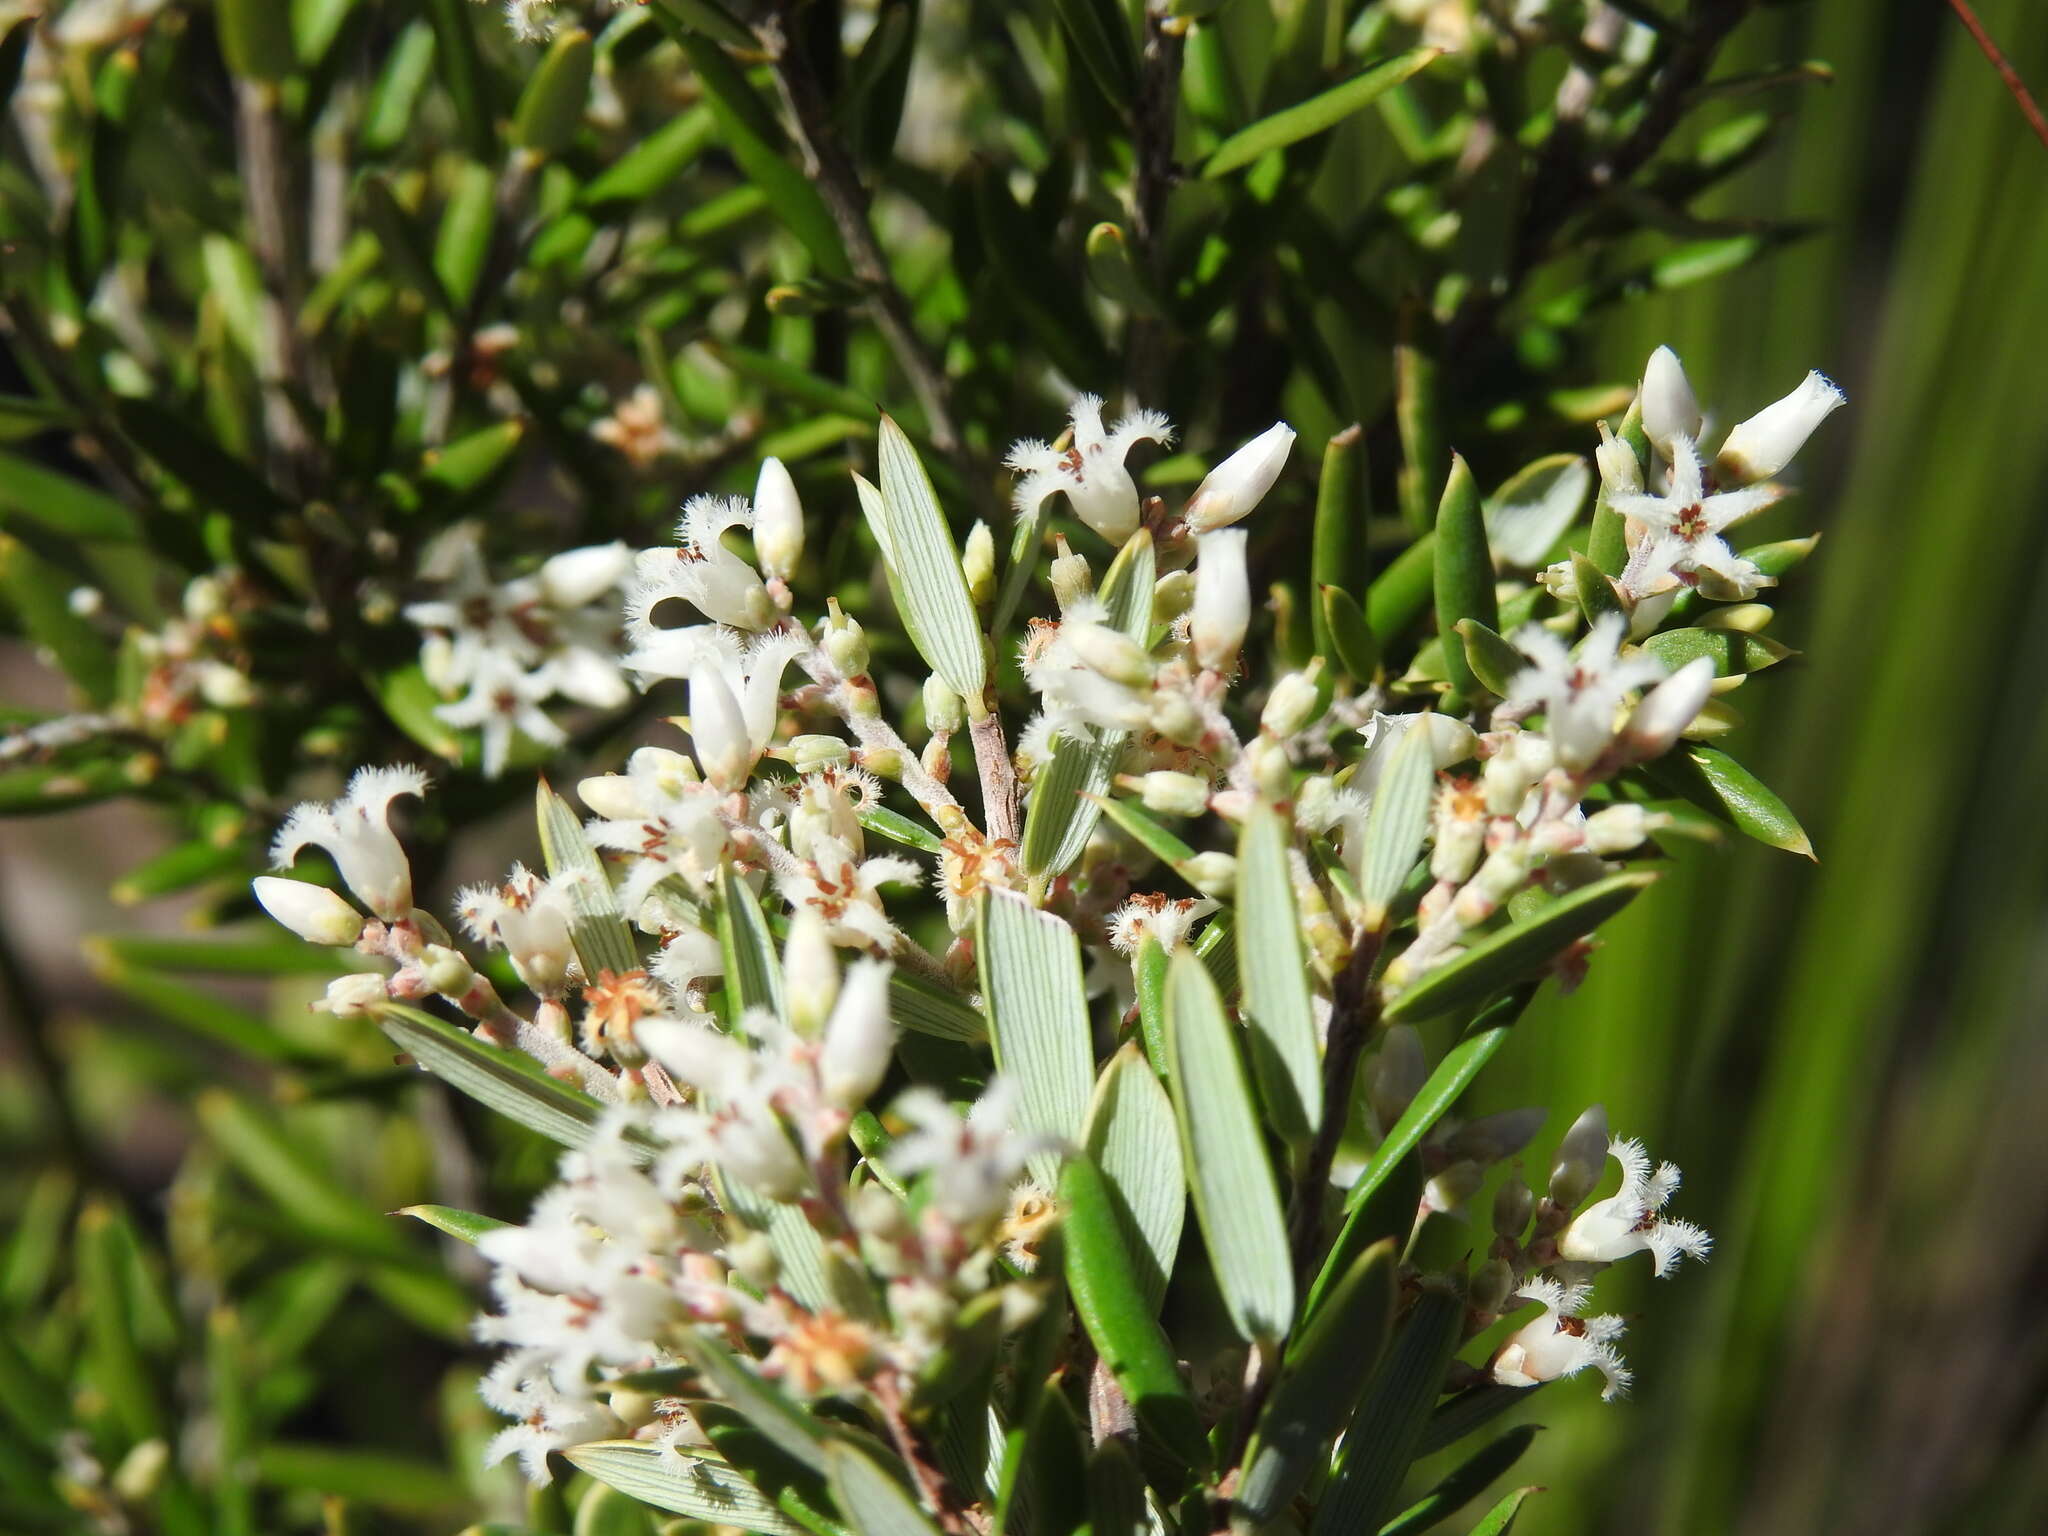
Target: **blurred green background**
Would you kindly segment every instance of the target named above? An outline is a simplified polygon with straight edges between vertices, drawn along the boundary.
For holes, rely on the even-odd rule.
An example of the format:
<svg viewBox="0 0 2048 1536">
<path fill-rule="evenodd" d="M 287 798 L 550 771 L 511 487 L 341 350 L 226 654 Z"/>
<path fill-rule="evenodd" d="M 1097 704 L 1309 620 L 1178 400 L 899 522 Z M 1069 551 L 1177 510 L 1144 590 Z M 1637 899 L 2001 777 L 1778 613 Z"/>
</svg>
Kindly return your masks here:
<svg viewBox="0 0 2048 1536">
<path fill-rule="evenodd" d="M 2038 1297 L 2048 1273 L 2048 1016 L 2048 720 L 2038 679 L 2048 657 L 2048 402 L 2048 157 L 1941 0 L 1826 0 L 1764 12 L 1720 68 L 1825 58 L 1837 81 L 1799 96 L 1786 145 L 1713 195 L 1715 212 L 1813 220 L 1821 232 L 1760 265 L 1612 312 L 1586 379 L 1633 378 L 1652 345 L 1670 342 L 1725 422 L 1779 396 L 1810 366 L 1841 381 L 1851 400 L 1801 460 L 1805 494 L 1759 537 L 1826 530 L 1819 556 L 1793 578 L 1787 635 L 1808 657 L 1738 700 L 1752 719 L 1736 748 L 1799 809 L 1820 854 L 1818 866 L 1748 843 L 1700 851 L 1614 926 L 1582 992 L 1530 1019 L 1481 1087 L 1489 1107 L 1542 1102 L 1564 1117 L 1591 1100 L 1687 1172 L 1681 1212 L 1717 1233 L 1715 1261 L 1665 1283 L 1618 1271 L 1602 1305 L 1645 1312 L 1628 1349 L 1642 1386 L 1618 1409 L 1576 1389 L 1548 1389 L 1525 1412 L 1549 1426 L 1519 1474 L 1550 1488 L 1518 1526 L 1526 1532 L 2032 1532 L 2048 1527 L 2048 1329 Z M 205 1423 L 179 1425 L 144 1407 L 122 1437 L 205 1435 L 205 1456 L 236 1457 L 246 1421 L 282 1426 L 255 1453 L 250 1476 L 317 1521 L 324 1493 L 353 1491 L 427 1529 L 452 1530 L 479 1490 L 469 1470 L 491 1421 L 474 1399 L 463 1339 L 476 1274 L 379 1214 L 422 1197 L 497 1211 L 544 1175 L 550 1154 L 398 1076 L 368 1042 L 349 1082 L 289 1075 L 284 1117 L 205 1089 L 242 1073 L 225 1051 L 123 1030 L 122 958 L 97 951 L 97 990 L 68 957 L 72 934 L 134 926 L 85 891 L 95 844 L 132 852 L 140 813 L 123 810 L 7 826 L 4 1004 L 12 1024 L 49 1016 L 0 1086 L 8 1152 L 67 1133 L 38 1098 L 33 1053 L 46 1045 L 70 1062 L 84 1121 L 118 1129 L 119 1172 L 145 1225 L 165 1228 L 169 1263 L 143 1256 L 114 1205 L 79 1221 L 69 1174 L 47 1174 L 17 1210 L 0 1268 L 0 1416 L 32 1426 L 58 1414 L 22 1357 L 86 1348 L 106 1386 L 164 1369 L 173 1315 L 211 1315 Z M 2027 78 L 2048 82 L 2048 7 L 2035 0 L 1985 0 L 1980 12 Z M 204 1041 L 234 1039 L 233 980 L 214 977 L 188 999 L 153 997 Z M 89 1476 L 70 1515 L 0 1504 L 0 1530 L 92 1519 Z M 0 1433 L 0 1489 L 47 1482 Z M 39 1308 L 51 1272 L 75 1265 L 86 1301 Z M 412 1115 L 383 1116 L 361 1090 L 379 1074 Z M 137 1186 L 175 1165 L 169 1191 Z"/>
</svg>

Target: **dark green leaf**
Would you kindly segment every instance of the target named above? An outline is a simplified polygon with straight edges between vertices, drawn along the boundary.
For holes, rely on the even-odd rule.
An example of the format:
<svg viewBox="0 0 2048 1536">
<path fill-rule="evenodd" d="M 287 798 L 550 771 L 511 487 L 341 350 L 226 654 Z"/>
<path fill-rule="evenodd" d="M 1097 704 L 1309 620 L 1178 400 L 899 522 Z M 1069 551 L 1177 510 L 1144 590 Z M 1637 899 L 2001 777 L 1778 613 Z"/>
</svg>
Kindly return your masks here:
<svg viewBox="0 0 2048 1536">
<path fill-rule="evenodd" d="M 1348 1425 L 1336 1466 L 1310 1528 L 1311 1536 L 1350 1536 L 1377 1528 L 1406 1473 L 1420 1432 L 1441 1390 L 1445 1372 L 1457 1343 L 1465 1309 L 1462 1296 L 1453 1291 L 1426 1287 L 1408 1315 L 1367 1386 Z"/>
<path fill-rule="evenodd" d="M 1203 165 L 1202 175 L 1211 179 L 1244 167 L 1272 150 L 1279 149 L 1328 130 L 1372 103 L 1390 89 L 1415 75 L 1442 54 L 1439 48 L 1419 48 L 1376 63 L 1329 90 L 1258 121 L 1228 138 Z"/>
<path fill-rule="evenodd" d="M 1761 670 L 1798 653 L 1766 636 L 1725 629 L 1689 628 L 1662 631 L 1643 640 L 1642 648 L 1673 671 L 1703 655 L 1711 659 L 1717 676 L 1728 677 Z"/>
<path fill-rule="evenodd" d="M 1462 456 L 1453 453 L 1447 482 L 1437 511 L 1434 594 L 1439 633 L 1450 635 L 1459 621 L 1470 617 L 1490 627 L 1498 624 L 1492 556 L 1487 543 L 1486 523 L 1476 483 Z M 1470 696 L 1478 686 L 1460 645 L 1446 645 L 1444 652 L 1447 673 L 1455 696 Z"/>
</svg>

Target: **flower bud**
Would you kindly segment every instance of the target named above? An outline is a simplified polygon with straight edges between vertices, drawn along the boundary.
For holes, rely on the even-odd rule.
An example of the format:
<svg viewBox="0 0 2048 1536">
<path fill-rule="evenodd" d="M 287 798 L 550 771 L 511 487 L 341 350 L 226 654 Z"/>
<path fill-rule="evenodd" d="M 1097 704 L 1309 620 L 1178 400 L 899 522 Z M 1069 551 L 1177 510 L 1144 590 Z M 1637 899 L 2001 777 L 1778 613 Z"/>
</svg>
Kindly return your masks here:
<svg viewBox="0 0 2048 1536">
<path fill-rule="evenodd" d="M 1516 1279 L 1513 1269 L 1505 1260 L 1494 1257 L 1478 1267 L 1473 1273 L 1468 1284 L 1467 1298 L 1469 1307 L 1476 1313 L 1490 1316 L 1502 1311 L 1514 1290 Z"/>
<path fill-rule="evenodd" d="M 1386 1031 L 1372 1066 L 1368 1083 L 1368 1102 L 1380 1133 L 1384 1136 L 1396 1124 L 1426 1080 L 1427 1064 L 1418 1032 L 1410 1025 L 1396 1025 Z"/>
<path fill-rule="evenodd" d="M 703 776 L 727 794 L 744 788 L 755 761 L 742 709 L 718 665 L 702 663 L 689 674 L 690 733 Z"/>
<path fill-rule="evenodd" d="M 1700 430 L 1703 418 L 1696 397 L 1679 360 L 1668 346 L 1659 346 L 1651 356 L 1646 367 L 1640 391 L 1641 417 L 1643 428 L 1650 441 L 1668 454 L 1675 438 L 1696 439 Z"/>
<path fill-rule="evenodd" d="M 1191 701 L 1181 692 L 1161 690 L 1152 697 L 1151 727 L 1154 732 L 1168 740 L 1182 746 L 1194 746 L 1206 730 L 1202 717 Z"/>
<path fill-rule="evenodd" d="M 1846 402 L 1842 391 L 1819 372 L 1809 372 L 1799 386 L 1791 393 L 1731 429 L 1721 449 L 1716 467 L 1725 481 L 1744 483 L 1766 479 L 1784 469 L 1824 418 Z"/>
<path fill-rule="evenodd" d="M 825 919 L 806 902 L 793 909 L 783 954 L 785 993 L 792 1026 L 801 1036 L 815 1037 L 824 1025 L 838 999 L 840 987 L 838 960 Z"/>
<path fill-rule="evenodd" d="M 547 604 L 558 609 L 576 609 L 592 604 L 625 581 L 634 568 L 634 554 L 624 542 L 616 542 L 573 549 L 551 557 L 539 568 L 538 579 L 542 595 Z"/>
<path fill-rule="evenodd" d="M 1198 555 L 1189 635 L 1199 664 L 1208 671 L 1232 672 L 1249 625 L 1250 592 L 1245 557 L 1246 534 L 1240 530 L 1201 534 L 1197 541 Z"/>
<path fill-rule="evenodd" d="M 466 957 L 448 946 L 427 945 L 419 958 L 422 973 L 433 992 L 455 1000 L 467 993 L 476 979 L 476 972 Z"/>
<path fill-rule="evenodd" d="M 959 730 L 965 717 L 961 699 L 942 678 L 934 674 L 927 677 L 922 687 L 922 698 L 926 727 L 932 734 L 949 733 Z"/>
<path fill-rule="evenodd" d="M 846 678 L 866 676 L 870 662 L 869 650 L 861 625 L 840 610 L 836 599 L 828 599 L 828 616 L 824 626 L 822 645 L 833 666 Z"/>
<path fill-rule="evenodd" d="M 1168 627 L 1189 611 L 1194 599 L 1195 577 L 1189 570 L 1177 570 L 1160 577 L 1155 584 L 1152 597 L 1151 618 L 1153 625 Z"/>
<path fill-rule="evenodd" d="M 1650 833 L 1651 818 L 1641 805 L 1617 803 L 1588 816 L 1583 827 L 1585 846 L 1589 852 L 1602 856 L 1618 855 L 1639 847 Z"/>
<path fill-rule="evenodd" d="M 1094 590 L 1094 577 L 1086 558 L 1073 552 L 1061 534 L 1055 538 L 1056 555 L 1049 568 L 1049 577 L 1056 600 L 1062 613 L 1091 596 Z"/>
<path fill-rule="evenodd" d="M 891 1020 L 888 986 L 892 965 L 864 958 L 849 968 L 826 1028 L 819 1064 L 821 1083 L 826 1100 L 847 1111 L 861 1108 L 887 1075 L 896 1042 L 896 1030 Z"/>
<path fill-rule="evenodd" d="M 1216 898 L 1228 897 L 1234 890 L 1237 873 L 1237 861 L 1230 855 L 1213 851 L 1198 853 L 1175 866 L 1178 873 L 1205 896 Z"/>
<path fill-rule="evenodd" d="M 768 577 L 787 581 L 793 578 L 804 548 L 805 534 L 802 505 L 793 479 L 781 459 L 771 456 L 762 461 L 753 497 L 753 534 L 755 551 L 762 570 Z"/>
<path fill-rule="evenodd" d="M 1144 647 L 1119 630 L 1092 621 L 1069 620 L 1061 626 L 1060 635 L 1084 666 L 1109 680 L 1130 688 L 1150 688 L 1155 670 L 1151 658 Z"/>
<path fill-rule="evenodd" d="M 354 944 L 362 931 L 365 919 L 346 900 L 331 890 L 305 882 L 266 875 L 252 880 L 252 892 L 268 915 L 309 943 L 340 947 Z"/>
<path fill-rule="evenodd" d="M 1510 1174 L 1496 1193 L 1492 1213 L 1493 1229 L 1498 1236 L 1517 1241 L 1527 1228 L 1534 1210 L 1534 1193 L 1517 1171 Z"/>
<path fill-rule="evenodd" d="M 1444 1148 L 1450 1157 L 1486 1165 L 1500 1161 L 1516 1153 L 1532 1139 L 1548 1115 L 1542 1108 L 1530 1107 L 1494 1113 L 1465 1123 L 1448 1138 Z"/>
<path fill-rule="evenodd" d="M 1606 1162 L 1610 1137 L 1604 1106 L 1596 1104 L 1584 1112 L 1574 1123 L 1560 1142 L 1550 1173 L 1547 1193 L 1550 1202 L 1568 1211 L 1580 1204 L 1597 1186 Z"/>
<path fill-rule="evenodd" d="M 1261 730 L 1280 737 L 1289 737 L 1305 729 L 1318 718 L 1326 698 L 1318 682 L 1323 659 L 1317 657 L 1306 671 L 1288 673 L 1277 681 L 1269 695 L 1261 715 Z"/>
<path fill-rule="evenodd" d="M 1644 696 L 1629 718 L 1624 734 L 1627 747 L 1641 759 L 1656 758 L 1668 751 L 1705 706 L 1716 677 L 1712 658 L 1700 656 L 1685 664 Z"/>
<path fill-rule="evenodd" d="M 1627 441 L 1613 434 L 1606 421 L 1599 423 L 1601 442 L 1595 455 L 1603 489 L 1610 495 L 1640 493 L 1643 488 L 1642 465 L 1634 450 Z M 1564 562 L 1566 569 L 1570 569 L 1569 562 Z"/>
<path fill-rule="evenodd" d="M 976 520 L 963 546 L 962 561 L 963 574 L 971 600 L 977 607 L 985 607 L 996 595 L 995 550 L 992 532 L 984 521 Z"/>
<path fill-rule="evenodd" d="M 1183 515 L 1189 528 L 1201 535 L 1237 522 L 1253 510 L 1276 482 L 1297 434 L 1285 422 L 1279 422 L 1237 450 L 1209 473 L 1188 503 Z"/>
<path fill-rule="evenodd" d="M 358 1017 L 386 1001 L 389 995 L 384 975 L 376 973 L 353 973 L 331 981 L 327 987 L 322 1008 L 338 1018 Z"/>
<path fill-rule="evenodd" d="M 1243 762 L 1259 795 L 1269 801 L 1286 801 L 1291 795 L 1293 773 L 1291 760 L 1285 746 L 1273 736 L 1261 734 L 1246 745 Z"/>
<path fill-rule="evenodd" d="M 224 661 L 208 658 L 196 664 L 199 693 L 207 704 L 218 709 L 233 710 L 247 707 L 255 697 L 255 690 L 248 676 L 238 668 Z"/>
<path fill-rule="evenodd" d="M 1169 770 L 1148 772 L 1130 781 L 1138 790 L 1144 807 L 1156 813 L 1184 817 L 1194 817 L 1204 814 L 1208 808 L 1210 785 L 1208 781 L 1195 775 Z"/>
<path fill-rule="evenodd" d="M 767 1233 L 755 1230 L 744 1230 L 727 1244 L 726 1254 L 731 1270 L 750 1286 L 765 1294 L 776 1286 L 780 1278 L 780 1261 L 773 1242 Z"/>
</svg>

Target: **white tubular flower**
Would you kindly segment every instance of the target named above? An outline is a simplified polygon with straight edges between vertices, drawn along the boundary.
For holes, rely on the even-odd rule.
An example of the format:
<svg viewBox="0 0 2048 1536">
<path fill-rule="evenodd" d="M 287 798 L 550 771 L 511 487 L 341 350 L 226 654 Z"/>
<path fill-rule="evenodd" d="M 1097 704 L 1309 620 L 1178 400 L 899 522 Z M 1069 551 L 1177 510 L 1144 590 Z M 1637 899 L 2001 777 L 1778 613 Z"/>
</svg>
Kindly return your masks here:
<svg viewBox="0 0 2048 1536">
<path fill-rule="evenodd" d="M 331 890 L 302 881 L 265 875 L 252 880 L 252 892 L 268 915 L 309 943 L 337 947 L 353 945 L 364 930 L 364 918 L 347 901 Z"/>
<path fill-rule="evenodd" d="M 327 806 L 307 801 L 293 809 L 270 848 L 273 865 L 280 870 L 288 868 L 305 845 L 319 845 L 332 856 L 349 890 L 378 917 L 390 923 L 404 919 L 413 907 L 409 861 L 388 823 L 390 801 L 401 795 L 423 797 L 429 781 L 421 770 L 410 766 L 360 768 L 353 774 L 343 798 Z"/>
<path fill-rule="evenodd" d="M 1064 491 L 1076 516 L 1111 544 L 1120 547 L 1139 526 L 1140 500 L 1137 487 L 1124 463 L 1129 452 L 1140 440 L 1169 445 L 1173 428 L 1161 413 L 1140 409 L 1121 419 L 1113 430 L 1104 432 L 1101 398 L 1082 393 L 1071 406 L 1072 445 L 1062 454 L 1040 440 L 1025 439 L 1013 445 L 1004 463 L 1024 476 L 1013 491 L 1013 504 L 1020 518 L 1035 516 L 1047 498 Z"/>
<path fill-rule="evenodd" d="M 1714 664 L 1708 656 L 1695 658 L 1649 692 L 1632 712 L 1625 733 L 1630 749 L 1644 759 L 1662 756 L 1692 724 L 1708 700 L 1715 678 Z"/>
<path fill-rule="evenodd" d="M 587 824 L 586 834 L 594 847 L 626 854 L 632 859 L 619 895 L 623 911 L 653 932 L 672 925 L 651 919 L 645 911 L 650 893 L 667 877 L 678 876 L 695 889 L 711 883 L 728 835 L 718 813 L 722 792 L 699 779 L 695 766 L 685 755 L 661 748 L 643 747 L 632 753 L 624 775 L 607 775 L 582 781 L 578 792 L 600 819 Z"/>
<path fill-rule="evenodd" d="M 1234 452 L 1205 477 L 1187 504 L 1183 516 L 1188 527 L 1198 534 L 1205 534 L 1237 522 L 1252 512 L 1277 480 L 1290 452 L 1297 433 L 1284 422 L 1278 422 Z"/>
<path fill-rule="evenodd" d="M 1201 534 L 1197 541 L 1196 585 L 1189 632 L 1198 663 L 1207 670 L 1226 672 L 1233 670 L 1248 628 L 1250 612 L 1250 593 L 1245 550 L 1248 536 L 1240 529 Z"/>
<path fill-rule="evenodd" d="M 779 458 L 770 456 L 762 461 L 754 496 L 754 544 L 763 571 L 772 579 L 791 580 L 804 549 L 805 533 L 802 505 L 792 476 Z"/>
<path fill-rule="evenodd" d="M 1646 653 L 1618 655 L 1626 625 L 1618 613 L 1603 614 L 1573 655 L 1556 636 L 1536 623 L 1525 626 L 1514 636 L 1514 643 L 1534 664 L 1510 681 L 1509 703 L 1542 710 L 1558 763 L 1571 772 L 1585 772 L 1601 758 L 1615 737 L 1617 714 L 1627 693 L 1663 679 L 1664 666 Z"/>
<path fill-rule="evenodd" d="M 1662 1217 L 1659 1212 L 1680 1186 L 1680 1170 L 1668 1161 L 1652 1169 L 1650 1158 L 1640 1142 L 1617 1138 L 1609 1144 L 1608 1154 L 1622 1165 L 1625 1181 L 1615 1195 L 1586 1208 L 1559 1239 L 1560 1256 L 1574 1262 L 1612 1263 L 1644 1250 L 1654 1254 L 1654 1273 L 1662 1277 L 1683 1257 L 1705 1260 L 1713 1244 L 1710 1235 L 1694 1224 Z"/>
<path fill-rule="evenodd" d="M 1006 1208 L 1010 1190 L 1032 1155 L 1058 1148 L 1057 1137 L 1011 1129 L 1019 1093 L 1011 1079 L 999 1076 L 992 1079 L 964 1121 L 936 1091 L 922 1087 L 909 1090 L 895 1101 L 891 1112 L 912 1127 L 890 1147 L 886 1162 L 897 1175 L 932 1174 L 932 1209 L 961 1228 L 979 1228 L 996 1219 Z"/>
<path fill-rule="evenodd" d="M 515 1454 L 527 1479 L 538 1486 L 552 1482 L 549 1453 L 576 1445 L 620 1435 L 626 1427 L 608 1407 L 586 1396 L 572 1395 L 556 1385 L 549 1351 L 525 1348 L 505 1354 L 482 1381 L 478 1392 L 488 1407 L 518 1421 L 495 1434 L 485 1448 L 484 1463 L 488 1468 Z"/>
<path fill-rule="evenodd" d="M 751 646 L 743 646 L 729 631 L 700 627 L 694 630 L 668 632 L 678 638 L 664 662 L 679 662 L 688 681 L 692 741 L 705 777 L 727 793 L 741 789 L 772 739 L 778 719 L 782 675 L 791 658 L 805 646 L 803 638 L 783 631 L 759 637 Z M 639 668 L 641 652 L 631 660 Z"/>
<path fill-rule="evenodd" d="M 530 989 L 542 997 L 559 997 L 566 988 L 576 958 L 571 933 L 573 914 L 569 901 L 554 885 L 516 863 L 502 887 L 485 883 L 464 888 L 456 894 L 456 912 L 474 939 L 504 947 L 517 974 Z"/>
<path fill-rule="evenodd" d="M 1717 471 L 1727 480 L 1744 483 L 1775 476 L 1791 461 L 1823 419 L 1845 403 L 1844 392 L 1818 371 L 1810 371 L 1795 390 L 1733 428 L 1725 439 L 1717 459 Z"/>
<path fill-rule="evenodd" d="M 685 601 L 714 622 L 750 631 L 769 630 L 777 621 L 776 607 L 755 567 L 722 544 L 722 534 L 733 528 L 752 528 L 753 514 L 742 499 L 699 496 L 688 501 L 677 530 L 678 548 L 645 551 L 636 562 L 637 579 L 626 609 L 629 633 L 642 651 L 658 652 L 657 643 L 665 633 L 653 620 L 654 611 L 670 598 Z M 644 671 L 652 670 L 636 661 L 629 663 Z"/>
<path fill-rule="evenodd" d="M 1540 1315 L 1510 1336 L 1494 1355 L 1489 1368 L 1493 1381 L 1504 1386 L 1524 1388 L 1575 1375 L 1591 1367 L 1606 1379 L 1601 1398 L 1610 1401 L 1626 1393 L 1633 1377 L 1613 1344 L 1627 1328 L 1624 1318 L 1612 1315 L 1581 1317 L 1588 1295 L 1585 1287 L 1567 1289 L 1551 1279 L 1533 1279 L 1513 1294 L 1516 1299 L 1536 1302 L 1542 1309 Z"/>
<path fill-rule="evenodd" d="M 848 1112 L 860 1108 L 880 1085 L 889 1068 L 896 1041 L 896 1030 L 891 1020 L 888 986 L 892 964 L 862 958 L 849 967 L 826 1029 L 819 1059 L 820 1082 L 826 1101 Z"/>
<path fill-rule="evenodd" d="M 1667 345 L 1656 348 L 1646 366 L 1640 390 L 1641 418 L 1645 433 L 1657 448 L 1669 455 L 1675 439 L 1696 440 L 1702 424 L 1702 414 L 1695 394 L 1676 354 Z"/>
<path fill-rule="evenodd" d="M 626 582 L 634 567 L 634 554 L 621 540 L 574 549 L 552 556 L 536 572 L 541 595 L 548 604 L 561 609 L 582 608 L 599 600 Z"/>
<path fill-rule="evenodd" d="M 1145 893 L 1133 896 L 1115 911 L 1109 919 L 1108 932 L 1112 947 L 1122 954 L 1134 955 L 1145 938 L 1154 939 L 1169 953 L 1183 943 L 1194 924 L 1218 909 L 1218 902 L 1205 898 L 1169 898 L 1159 893 Z"/>
<path fill-rule="evenodd" d="M 1261 712 L 1260 722 L 1262 730 L 1283 738 L 1292 736 L 1308 727 L 1318 717 L 1323 700 L 1319 680 L 1321 658 L 1316 658 L 1305 672 L 1289 672 L 1276 681 Z"/>
<path fill-rule="evenodd" d="M 792 913 L 783 952 L 785 989 L 792 1025 L 800 1036 L 815 1037 L 821 1032 L 839 997 L 841 980 L 837 955 L 824 919 L 806 906 Z"/>
<path fill-rule="evenodd" d="M 1725 530 L 1779 500 L 1785 492 L 1775 484 L 1760 484 L 1708 495 L 1704 490 L 1702 470 L 1694 441 L 1682 436 L 1671 441 L 1671 474 L 1665 494 L 1612 494 L 1609 506 L 1644 527 L 1619 580 L 1623 591 L 1634 599 L 1669 590 L 1674 583 L 1703 588 L 1710 596 L 1748 598 L 1774 581 L 1749 561 L 1737 555 L 1721 536 Z"/>
</svg>

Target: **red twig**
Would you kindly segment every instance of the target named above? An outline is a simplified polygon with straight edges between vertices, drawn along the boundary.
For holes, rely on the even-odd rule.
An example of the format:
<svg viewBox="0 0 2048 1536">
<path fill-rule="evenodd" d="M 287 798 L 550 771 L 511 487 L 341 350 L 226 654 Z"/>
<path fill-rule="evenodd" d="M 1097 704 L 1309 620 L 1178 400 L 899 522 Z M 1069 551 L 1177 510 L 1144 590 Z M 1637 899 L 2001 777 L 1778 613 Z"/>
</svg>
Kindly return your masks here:
<svg viewBox="0 0 2048 1536">
<path fill-rule="evenodd" d="M 2048 120 L 2017 71 L 1992 39 L 1966 0 L 1947 0 L 1950 6 L 1999 75 L 2008 91 L 2014 98 L 2036 137 L 2048 147 Z"/>
</svg>

